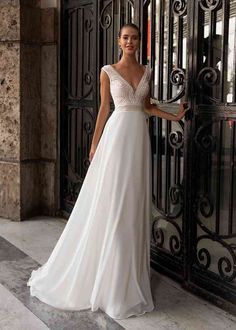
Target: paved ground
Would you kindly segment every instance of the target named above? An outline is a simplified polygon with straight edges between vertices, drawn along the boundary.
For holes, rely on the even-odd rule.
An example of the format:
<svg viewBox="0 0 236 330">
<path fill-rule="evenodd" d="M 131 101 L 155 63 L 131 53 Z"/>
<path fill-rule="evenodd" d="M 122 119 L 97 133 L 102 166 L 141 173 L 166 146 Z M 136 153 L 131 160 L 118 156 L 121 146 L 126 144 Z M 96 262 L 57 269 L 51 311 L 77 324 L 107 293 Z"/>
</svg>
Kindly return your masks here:
<svg viewBox="0 0 236 330">
<path fill-rule="evenodd" d="M 0 330 L 35 330 L 42 329 L 94 330 L 101 329 L 114 330 L 118 329 L 147 330 L 153 329 L 168 330 L 231 330 L 236 329 L 236 318 L 228 313 L 182 289 L 179 284 L 153 271 L 151 283 L 155 301 L 155 310 L 140 317 L 133 317 L 123 320 L 115 321 L 101 311 L 95 312 L 88 311 L 74 312 L 65 312 L 52 308 L 29 295 L 29 288 L 26 283 L 31 271 L 47 260 L 65 225 L 64 221 L 60 219 L 39 217 L 21 222 L 14 222 L 0 218 Z"/>
</svg>

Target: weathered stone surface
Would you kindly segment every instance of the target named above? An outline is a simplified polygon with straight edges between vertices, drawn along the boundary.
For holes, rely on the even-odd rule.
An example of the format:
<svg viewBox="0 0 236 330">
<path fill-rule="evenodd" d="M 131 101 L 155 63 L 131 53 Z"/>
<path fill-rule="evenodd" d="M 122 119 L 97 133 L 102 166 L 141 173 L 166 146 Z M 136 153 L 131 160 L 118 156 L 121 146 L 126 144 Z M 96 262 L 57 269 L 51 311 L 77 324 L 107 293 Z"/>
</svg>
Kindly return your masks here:
<svg viewBox="0 0 236 330">
<path fill-rule="evenodd" d="M 2 160 L 6 159 L 7 160 L 19 160 L 20 156 L 20 110 L 19 99 L 10 98 L 4 97 L 6 98 L 0 97 L 0 159 Z"/>
<path fill-rule="evenodd" d="M 22 99 L 26 98 L 31 99 L 40 99 L 40 62 L 40 46 L 27 45 L 23 44 L 20 51 L 21 57 L 21 68 L 20 72 L 21 72 L 20 76 L 21 96 Z"/>
<path fill-rule="evenodd" d="M 40 163 L 36 162 L 31 162 L 27 163 L 21 163 L 21 183 L 20 187 L 21 191 L 21 219 L 24 219 L 28 217 L 40 214 L 40 197 L 41 199 L 40 192 L 41 187 L 40 178 Z"/>
<path fill-rule="evenodd" d="M 57 198 L 55 182 L 56 174 L 56 170 L 55 163 L 47 162 L 38 162 L 16 163 L 17 164 L 0 162 L 0 213 L 1 217 L 9 218 L 13 220 L 22 220 L 28 217 L 41 214 L 55 215 L 56 209 L 56 198 Z"/>
<path fill-rule="evenodd" d="M 42 102 L 44 103 L 41 103 L 41 156 L 42 158 L 51 159 L 55 160 L 57 156 L 57 109 L 56 105 L 52 105 L 47 103 Z"/>
<path fill-rule="evenodd" d="M 21 96 L 21 106 L 20 110 L 21 114 L 21 160 L 30 159 L 40 159 L 40 98 L 41 94 L 40 81 L 40 67 L 41 63 L 40 58 L 40 47 L 36 45 L 31 45 L 21 44 L 21 78 L 20 82 Z"/>
<path fill-rule="evenodd" d="M 10 43 L 6 43 L 0 44 L 0 97 L 7 98 L 19 98 L 20 90 L 20 86 L 19 82 L 20 76 L 20 48 L 18 43 Z"/>
<path fill-rule="evenodd" d="M 0 162 L 0 213 L 1 217 L 9 218 L 15 220 L 20 220 L 20 163 L 16 164 Z"/>
<path fill-rule="evenodd" d="M 45 43 L 52 43 L 56 41 L 57 39 L 57 33 L 58 29 L 57 22 L 57 13 L 55 9 L 53 8 L 44 8 L 46 9 L 41 9 L 41 41 Z"/>
<path fill-rule="evenodd" d="M 0 1 L 0 23 L 1 21 L 0 28 L 0 41 L 13 40 L 19 40 L 20 38 L 20 6 L 16 2 L 10 1 L 6 1 L 2 0 L 4 1 Z M 5 5 L 3 5 L 3 2 L 5 2 Z"/>
<path fill-rule="evenodd" d="M 20 6 L 20 0 L 1 0 L 0 3 L 0 7 L 13 6 Z"/>
<path fill-rule="evenodd" d="M 57 103 L 57 46 L 55 45 L 43 45 L 41 51 L 41 96 L 44 103 L 47 103 L 56 105 Z"/>
<path fill-rule="evenodd" d="M 25 98 L 21 100 L 21 110 L 20 108 L 21 116 L 21 123 L 20 121 L 21 132 L 20 141 L 21 139 L 20 150 L 20 155 L 21 160 L 32 159 L 40 159 L 40 103 L 40 99 L 33 99 Z"/>
<path fill-rule="evenodd" d="M 56 159 L 57 137 L 57 45 L 43 45 L 41 52 L 41 116 L 41 154 L 43 158 Z"/>
<path fill-rule="evenodd" d="M 58 191 L 57 187 L 56 186 L 56 168 L 55 163 L 51 162 L 42 162 L 40 166 L 41 166 L 41 192 L 40 196 L 41 210 L 41 214 L 54 215 L 55 215 L 56 209 L 56 199 L 58 195 L 56 191 Z"/>
<path fill-rule="evenodd" d="M 0 7 L 0 133 L 0 190 L 0 216 L 18 220 L 38 214 L 46 214 L 55 215 L 56 203 L 58 197 L 56 185 L 57 169 L 56 165 L 57 156 L 57 72 L 56 19 L 57 15 L 55 9 L 46 9 L 40 14 L 40 0 L 0 0 Z"/>
</svg>

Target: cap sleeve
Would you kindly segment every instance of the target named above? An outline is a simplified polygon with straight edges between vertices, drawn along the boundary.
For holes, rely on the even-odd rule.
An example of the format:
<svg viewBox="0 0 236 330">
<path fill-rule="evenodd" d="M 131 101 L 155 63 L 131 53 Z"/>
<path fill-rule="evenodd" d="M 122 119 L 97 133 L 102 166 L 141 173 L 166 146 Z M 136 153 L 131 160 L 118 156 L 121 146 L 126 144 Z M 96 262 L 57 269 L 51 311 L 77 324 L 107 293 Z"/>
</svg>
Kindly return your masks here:
<svg viewBox="0 0 236 330">
<path fill-rule="evenodd" d="M 106 65 L 102 67 L 101 70 L 105 71 L 110 79 L 111 79 L 111 77 L 110 66 L 108 65 Z"/>
</svg>

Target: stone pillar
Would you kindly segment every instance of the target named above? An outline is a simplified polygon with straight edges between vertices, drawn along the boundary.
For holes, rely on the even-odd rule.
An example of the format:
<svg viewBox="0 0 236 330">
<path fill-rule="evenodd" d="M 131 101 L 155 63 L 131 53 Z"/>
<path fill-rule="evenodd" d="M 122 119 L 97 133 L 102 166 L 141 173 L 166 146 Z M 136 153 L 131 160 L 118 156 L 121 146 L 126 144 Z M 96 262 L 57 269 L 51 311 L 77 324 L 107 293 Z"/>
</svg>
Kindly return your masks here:
<svg viewBox="0 0 236 330">
<path fill-rule="evenodd" d="M 58 87 L 57 79 L 58 69 L 58 46 L 57 42 L 58 38 L 58 33 L 57 10 L 51 7 L 52 8 L 42 8 L 41 11 L 41 157 L 42 161 L 41 168 L 41 209 L 45 212 L 43 214 L 54 215 L 58 208 L 57 202 L 59 198 L 59 187 L 57 178 L 59 177 L 58 165 L 58 97 L 57 93 Z M 47 2 L 52 6 L 54 3 Z"/>
<path fill-rule="evenodd" d="M 55 194 L 56 161 L 57 157 L 56 146 L 56 111 L 57 101 L 56 80 L 57 54 L 55 39 L 55 35 L 52 43 L 54 47 L 53 56 L 49 56 L 44 48 L 46 42 L 44 33 L 41 29 L 41 20 L 49 20 L 47 15 L 41 15 L 40 0 L 0 0 L 0 7 L 0 131 L 0 217 L 9 218 L 15 220 L 20 220 L 34 215 L 47 214 L 53 215 L 56 211 Z M 41 43 L 43 34 L 43 46 Z M 45 59 L 48 66 L 46 67 Z"/>
</svg>

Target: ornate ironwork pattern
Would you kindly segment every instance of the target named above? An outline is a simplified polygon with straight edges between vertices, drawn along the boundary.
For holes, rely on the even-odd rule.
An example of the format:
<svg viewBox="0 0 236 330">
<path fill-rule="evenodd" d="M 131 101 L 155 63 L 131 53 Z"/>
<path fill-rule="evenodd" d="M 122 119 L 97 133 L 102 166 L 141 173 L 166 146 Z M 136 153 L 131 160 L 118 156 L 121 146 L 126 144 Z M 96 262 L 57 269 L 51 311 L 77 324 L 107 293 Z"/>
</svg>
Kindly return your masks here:
<svg viewBox="0 0 236 330">
<path fill-rule="evenodd" d="M 152 192 L 156 215 L 152 223 L 151 258 L 152 266 L 163 271 L 183 282 L 186 286 L 204 294 L 221 297 L 226 301 L 236 304 L 236 181 L 235 163 L 236 157 L 236 28 L 236 0 L 145 0 L 141 1 L 119 0 L 68 0 L 62 2 L 62 87 L 61 118 L 61 176 L 62 208 L 70 212 L 78 194 L 89 164 L 88 155 L 99 104 L 99 85 L 98 80 L 101 66 L 119 61 L 119 52 L 117 41 L 118 31 L 123 24 L 131 21 L 137 23 L 141 29 L 142 38 L 139 59 L 144 64 L 149 63 L 153 70 L 151 86 L 153 99 L 157 101 L 159 107 L 172 112 L 177 112 L 180 100 L 184 98 L 188 101 L 190 110 L 184 121 L 171 122 L 152 116 L 149 121 L 152 150 Z"/>
<path fill-rule="evenodd" d="M 70 212 L 76 200 L 88 168 L 89 164 L 88 156 L 96 117 L 97 107 L 96 64 L 96 59 L 92 54 L 93 45 L 96 37 L 95 22 L 95 18 L 94 14 L 96 10 L 95 2 L 91 2 L 87 3 L 79 1 L 76 2 L 64 1 L 62 5 L 62 11 L 64 26 L 62 41 L 62 54 L 64 61 L 61 74 L 62 76 L 62 98 L 61 127 L 61 203 L 62 207 L 66 212 Z"/>
<path fill-rule="evenodd" d="M 186 0 L 173 0 L 172 7 L 173 12 L 175 15 L 182 16 L 186 15 L 187 9 L 187 4 Z"/>
<path fill-rule="evenodd" d="M 197 161 L 201 159 L 201 164 L 197 169 L 197 174 L 199 181 L 197 188 L 195 216 L 197 223 L 199 227 L 197 241 L 197 247 L 201 245 L 196 256 L 196 264 L 200 267 L 213 272 L 225 280 L 229 282 L 234 280 L 236 275 L 236 247 L 235 243 L 236 233 L 236 227 L 233 221 L 233 208 L 232 201 L 236 199 L 234 185 L 234 166 L 235 144 L 235 121 L 231 122 L 217 119 L 207 122 L 200 127 L 196 133 L 195 138 L 195 142 L 198 147 Z M 229 156 L 224 161 L 224 167 L 221 166 L 222 161 L 226 156 L 229 150 Z M 217 265 L 210 260 L 216 260 L 218 258 Z M 215 241 L 220 247 L 216 249 Z M 221 253 L 217 252 L 220 248 Z M 228 182 L 230 184 L 228 190 Z"/>
<path fill-rule="evenodd" d="M 223 1 L 219 0 L 198 0 L 200 5 L 203 10 L 208 11 L 206 10 L 213 11 L 217 9 L 221 6 L 221 2 Z"/>
<path fill-rule="evenodd" d="M 116 42 L 120 26 L 127 22 L 134 21 L 134 15 L 138 8 L 134 9 L 134 2 L 130 0 L 117 1 L 111 0 L 96 1 L 74 0 L 72 1 L 62 1 L 62 22 L 63 26 L 62 45 L 62 53 L 63 63 L 61 72 L 62 86 L 61 137 L 61 204 L 63 209 L 70 213 L 79 193 L 84 178 L 90 163 L 88 157 L 99 105 L 99 86 L 98 79 L 100 72 L 100 67 L 105 64 L 112 63 L 118 60 L 118 46 Z M 119 17 L 119 22 L 115 26 L 114 17 Z"/>
<path fill-rule="evenodd" d="M 111 15 L 111 13 L 109 11 L 109 7 L 112 6 L 112 1 L 111 1 L 107 3 L 102 10 L 100 17 L 100 21 L 101 27 L 105 30 L 109 29 L 110 26 L 111 28 L 112 20 L 113 22 Z"/>
<path fill-rule="evenodd" d="M 200 126 L 197 131 L 194 139 L 197 146 L 204 152 L 211 152 L 215 150 L 216 146 L 216 137 L 211 134 L 211 128 L 212 122 L 207 122 L 209 123 L 205 123 L 204 126 Z"/>
<path fill-rule="evenodd" d="M 198 71 L 197 78 L 199 90 L 198 91 L 198 99 L 196 100 L 198 104 L 204 104 L 227 103 L 234 102 L 235 98 L 235 82 L 232 78 L 235 71 L 235 63 L 232 62 L 234 57 L 232 53 L 235 53 L 235 42 L 230 38 L 234 37 L 232 31 L 234 23 L 235 11 L 236 6 L 235 1 L 223 0 L 198 0 L 199 5 L 196 14 L 196 19 L 198 26 L 198 35 L 199 35 L 197 47 L 198 57 L 197 69 Z"/>
<path fill-rule="evenodd" d="M 213 68 L 207 67 L 209 68 L 204 68 L 199 72 L 198 77 L 199 82 L 203 87 L 206 86 L 212 87 L 213 86 L 217 84 L 219 84 L 219 78 L 220 74 L 219 71 L 214 68 Z"/>
<path fill-rule="evenodd" d="M 197 240 L 197 246 L 198 250 L 197 253 L 197 257 L 195 261 L 200 269 L 209 270 L 214 269 L 215 274 L 217 271 L 222 281 L 231 282 L 235 280 L 236 276 L 236 266 L 235 268 L 236 260 L 235 247 L 233 244 L 229 244 L 217 237 L 210 235 L 202 234 L 204 235 L 199 236 Z M 225 256 L 220 256 L 220 253 L 216 254 L 215 251 L 220 251 Z M 198 247 L 202 245 L 207 247 Z M 214 242 L 214 244 L 211 243 Z"/>
<path fill-rule="evenodd" d="M 235 125 L 236 113 L 235 100 L 236 96 L 235 81 L 232 77 L 236 69 L 235 61 L 230 58 L 235 58 L 236 48 L 236 37 L 235 30 L 236 1 L 221 0 L 203 1 L 199 0 L 196 15 L 196 24 L 198 31 L 195 31 L 195 38 L 196 42 L 194 46 L 197 50 L 196 59 L 195 75 L 196 79 L 194 102 L 196 106 L 196 114 L 194 120 L 195 131 L 193 138 L 194 145 L 193 149 L 195 165 L 193 167 L 194 174 L 198 179 L 195 184 L 193 206 L 193 224 L 192 228 L 196 242 L 193 248 L 192 255 L 193 263 L 192 268 L 193 274 L 192 281 L 197 285 L 201 282 L 201 286 L 206 288 L 212 280 L 210 286 L 213 292 L 235 303 L 236 281 L 236 236 L 235 209 L 234 202 L 236 198 L 235 181 Z M 214 283 L 221 283 L 221 289 L 217 289 Z M 230 45 L 229 40 L 235 40 Z"/>
<path fill-rule="evenodd" d="M 152 138 L 153 164 L 153 201 L 160 215 L 154 219 L 152 230 L 152 255 L 154 260 L 166 267 L 171 264 L 178 276 L 183 277 L 183 224 L 182 220 L 183 214 L 183 179 L 184 126 L 183 123 L 175 123 L 153 117 L 150 121 L 150 131 Z M 149 17 L 151 26 L 151 40 L 156 41 L 151 44 L 149 60 L 153 67 L 153 96 L 165 110 L 176 111 L 178 107 L 178 101 L 185 95 L 186 65 L 186 44 L 187 22 L 187 1 L 183 0 L 166 1 L 150 1 L 144 8 L 144 13 L 149 13 Z M 164 259 L 156 257 L 162 255 L 166 255 Z"/>
<path fill-rule="evenodd" d="M 152 236 L 156 246 L 164 252 L 171 255 L 176 257 L 180 257 L 182 252 L 182 235 L 181 231 L 179 227 L 176 223 L 172 222 L 168 222 L 163 216 L 158 216 L 154 221 L 152 224 Z M 169 226 L 164 229 L 164 228 L 161 223 L 161 222 L 165 222 L 167 221 Z"/>
<path fill-rule="evenodd" d="M 197 0 L 190 3 L 189 1 L 155 1 L 151 3 L 152 39 L 156 41 L 151 47 L 150 61 L 153 66 L 153 94 L 163 107 L 171 111 L 176 108 L 172 104 L 187 94 L 192 109 L 189 119 L 185 124 L 185 134 L 182 125 L 173 129 L 173 124 L 155 118 L 151 123 L 153 158 L 153 197 L 159 212 L 152 225 L 152 252 L 153 264 L 175 277 L 181 278 L 181 270 L 185 262 L 193 261 L 189 271 L 190 284 L 199 289 L 202 287 L 235 303 L 236 281 L 236 241 L 235 202 L 236 198 L 235 171 L 235 153 L 236 85 L 235 81 L 236 35 L 235 31 L 236 1 L 218 0 Z M 186 254 L 182 254 L 183 236 L 190 249 Z M 177 254 L 169 242 L 172 234 L 172 240 L 180 249 Z M 178 234 L 173 234 L 172 225 L 176 225 Z M 185 59 L 186 53 L 190 60 L 186 66 Z"/>
<path fill-rule="evenodd" d="M 187 2 L 184 0 L 174 0 L 172 1 L 167 0 L 163 1 L 154 1 L 152 5 L 152 9 L 153 18 L 152 33 L 157 42 L 152 45 L 152 55 L 156 58 L 154 70 L 154 81 L 156 81 L 154 88 L 154 97 L 158 100 L 162 102 L 172 103 L 179 100 L 185 94 L 185 81 L 186 59 L 186 50 L 187 18 Z"/>
</svg>

